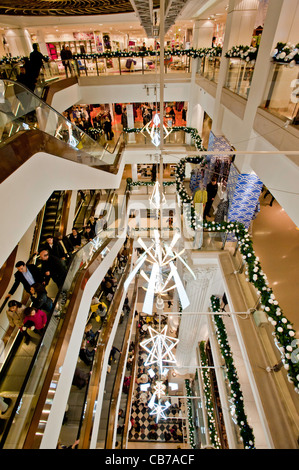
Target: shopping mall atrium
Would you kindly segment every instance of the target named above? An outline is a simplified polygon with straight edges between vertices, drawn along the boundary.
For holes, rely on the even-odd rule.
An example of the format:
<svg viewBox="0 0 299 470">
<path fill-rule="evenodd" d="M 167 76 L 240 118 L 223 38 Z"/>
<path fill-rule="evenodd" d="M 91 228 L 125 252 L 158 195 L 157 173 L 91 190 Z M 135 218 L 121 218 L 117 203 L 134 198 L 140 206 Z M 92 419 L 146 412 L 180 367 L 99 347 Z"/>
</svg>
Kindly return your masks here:
<svg viewBox="0 0 299 470">
<path fill-rule="evenodd" d="M 0 0 L 0 174 L 1 178 L 0 325 L 0 449 L 65 449 L 197 452 L 204 449 L 249 451 L 299 449 L 299 326 L 298 303 L 299 227 L 299 0 L 34 0 Z"/>
</svg>

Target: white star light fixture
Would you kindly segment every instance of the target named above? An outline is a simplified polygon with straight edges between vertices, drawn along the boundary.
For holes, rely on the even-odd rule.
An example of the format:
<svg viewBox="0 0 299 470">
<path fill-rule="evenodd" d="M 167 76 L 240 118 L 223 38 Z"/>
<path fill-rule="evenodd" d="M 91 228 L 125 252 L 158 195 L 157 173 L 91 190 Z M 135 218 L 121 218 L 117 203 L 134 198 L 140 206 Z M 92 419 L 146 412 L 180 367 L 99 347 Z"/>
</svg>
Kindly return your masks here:
<svg viewBox="0 0 299 470">
<path fill-rule="evenodd" d="M 160 333 L 151 327 L 150 326 L 148 330 L 150 334 L 150 338 L 145 340 L 140 343 L 140 345 L 147 353 L 148 351 L 148 356 L 144 364 L 146 366 L 150 366 L 154 364 L 158 365 L 160 374 L 163 375 L 164 371 L 165 365 L 172 365 L 176 363 L 175 357 L 172 350 L 177 344 L 179 340 L 175 338 L 170 337 L 166 335 L 167 329 L 167 324 Z"/>
<path fill-rule="evenodd" d="M 160 134 L 159 130 L 160 124 L 160 119 L 159 114 L 156 113 L 153 119 L 149 122 L 142 128 L 141 132 L 146 138 L 146 136 L 143 131 L 145 131 L 150 135 L 152 143 L 157 147 L 160 145 Z M 163 123 L 163 128 L 165 135 L 164 134 L 164 139 L 171 133 L 172 129 L 170 130 L 169 131 Z"/>
<path fill-rule="evenodd" d="M 193 276 L 195 280 L 196 278 L 193 272 L 181 257 L 184 250 L 180 252 L 176 252 L 173 248 L 180 238 L 180 234 L 177 232 L 169 245 L 161 241 L 159 231 L 154 229 L 154 239 L 152 244 L 148 248 L 141 238 L 138 239 L 138 243 L 144 250 L 144 252 L 137 261 L 135 268 L 132 270 L 124 284 L 125 291 L 127 290 L 130 283 L 146 261 L 152 263 L 152 269 L 149 277 L 143 270 L 139 271 L 141 275 L 148 283 L 142 311 L 148 315 L 152 315 L 154 298 L 156 294 L 159 304 L 161 303 L 161 296 L 166 295 L 166 293 L 176 288 L 178 293 L 179 298 L 183 311 L 190 303 L 174 262 L 177 258 L 183 263 Z M 163 277 L 163 270 L 165 271 L 166 267 L 171 268 L 165 281 Z M 174 283 L 170 285 L 172 279 Z"/>
<path fill-rule="evenodd" d="M 162 405 L 160 401 L 157 403 L 153 403 L 151 409 L 152 407 L 152 411 L 148 414 L 152 415 L 156 415 L 156 423 L 157 421 L 157 424 L 160 419 L 161 418 L 165 419 L 167 418 L 164 412 L 168 409 L 171 405 L 168 401 L 163 404 Z M 149 406 L 150 408 L 150 403 Z"/>
<path fill-rule="evenodd" d="M 155 209 L 159 210 L 162 204 L 163 206 L 166 202 L 166 199 L 164 193 L 162 195 L 162 201 L 161 198 L 160 189 L 160 185 L 158 181 L 157 181 L 154 186 L 153 192 L 150 199 L 150 203 Z"/>
</svg>

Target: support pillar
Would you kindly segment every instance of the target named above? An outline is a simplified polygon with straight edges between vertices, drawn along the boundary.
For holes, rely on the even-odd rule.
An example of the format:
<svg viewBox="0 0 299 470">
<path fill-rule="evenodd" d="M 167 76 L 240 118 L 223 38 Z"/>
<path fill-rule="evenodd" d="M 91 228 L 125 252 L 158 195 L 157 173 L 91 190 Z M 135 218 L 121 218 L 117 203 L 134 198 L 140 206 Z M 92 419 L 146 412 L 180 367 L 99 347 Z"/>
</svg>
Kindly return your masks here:
<svg viewBox="0 0 299 470">
<path fill-rule="evenodd" d="M 21 56 L 28 56 L 32 51 L 32 43 L 31 38 L 29 32 L 25 29 L 19 28 L 14 29 L 10 29 L 6 32 L 5 36 L 9 50 L 10 54 L 14 57 Z"/>
<path fill-rule="evenodd" d="M 37 30 L 36 34 L 37 40 L 37 44 L 38 42 L 40 52 L 44 55 L 47 56 L 49 55 L 47 47 L 45 40 L 44 34 L 42 30 Z"/>
</svg>

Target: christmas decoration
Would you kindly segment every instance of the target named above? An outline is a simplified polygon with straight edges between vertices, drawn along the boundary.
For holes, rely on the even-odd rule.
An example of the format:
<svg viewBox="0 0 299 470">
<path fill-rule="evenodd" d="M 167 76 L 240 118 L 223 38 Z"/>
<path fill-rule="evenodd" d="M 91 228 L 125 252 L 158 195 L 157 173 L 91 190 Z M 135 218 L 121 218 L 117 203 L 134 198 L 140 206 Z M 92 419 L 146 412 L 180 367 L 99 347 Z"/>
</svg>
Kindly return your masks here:
<svg viewBox="0 0 299 470">
<path fill-rule="evenodd" d="M 192 402 L 190 398 L 187 398 L 187 417 L 188 421 L 189 437 L 189 443 L 192 449 L 196 448 L 195 443 L 195 439 L 194 434 L 195 436 L 195 430 L 193 421 L 194 421 L 193 417 L 192 408 Z M 186 397 L 192 396 L 192 392 L 189 379 L 185 379 Z"/>
<path fill-rule="evenodd" d="M 225 362 L 226 370 L 231 392 L 231 413 L 236 416 L 237 423 L 239 427 L 240 433 L 243 443 L 245 449 L 254 449 L 254 437 L 252 429 L 248 424 L 244 408 L 243 396 L 238 379 L 237 372 L 233 360 L 233 356 L 228 342 L 226 330 L 224 323 L 220 315 L 214 315 L 213 319 L 216 329 L 217 340 L 223 357 Z M 214 313 L 220 313 L 220 299 L 215 296 L 211 296 L 211 306 Z"/>
<path fill-rule="evenodd" d="M 226 52 L 225 57 L 230 58 L 234 58 L 244 60 L 248 62 L 254 63 L 256 60 L 258 52 L 258 46 L 255 47 L 251 46 L 245 46 L 242 45 L 238 46 L 233 46 L 231 49 Z"/>
<path fill-rule="evenodd" d="M 205 351 L 205 343 L 203 340 L 200 344 L 200 359 L 202 368 L 201 371 L 202 375 L 204 392 L 205 400 L 205 408 L 207 413 L 208 427 L 209 436 L 212 444 L 217 449 L 221 448 L 220 440 L 218 434 L 217 430 L 215 417 L 215 413 L 212 396 L 211 387 L 210 375 L 208 367 L 208 362 L 207 357 Z"/>
</svg>

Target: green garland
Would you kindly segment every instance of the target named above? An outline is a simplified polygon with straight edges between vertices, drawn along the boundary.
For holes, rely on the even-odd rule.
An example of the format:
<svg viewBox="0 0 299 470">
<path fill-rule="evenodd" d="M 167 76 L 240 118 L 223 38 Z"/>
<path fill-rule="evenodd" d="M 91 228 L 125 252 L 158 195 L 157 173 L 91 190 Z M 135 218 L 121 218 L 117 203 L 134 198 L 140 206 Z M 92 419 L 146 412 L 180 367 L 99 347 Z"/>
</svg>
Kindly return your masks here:
<svg viewBox="0 0 299 470">
<path fill-rule="evenodd" d="M 205 399 L 205 403 L 207 414 L 209 435 L 213 446 L 218 449 L 221 448 L 220 441 L 218 435 L 216 426 L 215 413 L 212 397 L 209 369 L 206 368 L 208 365 L 207 357 L 205 351 L 205 343 L 203 340 L 200 344 L 200 354 L 201 364 L 203 368 L 201 369 L 202 373 L 204 391 Z"/>
<path fill-rule="evenodd" d="M 268 316 L 268 321 L 274 326 L 274 333 L 280 346 L 280 350 L 284 364 L 284 367 L 287 371 L 288 380 L 294 384 L 295 392 L 299 394 L 299 361 L 295 362 L 292 356 L 292 352 L 296 350 L 297 346 L 295 337 L 296 333 L 291 322 L 285 317 L 275 297 L 271 288 L 269 287 L 266 275 L 263 273 L 259 259 L 255 254 L 252 241 L 248 232 L 242 223 L 236 222 L 224 222 L 217 224 L 213 221 L 204 221 L 203 228 L 209 231 L 234 233 L 238 241 L 239 246 L 239 250 L 246 265 L 246 269 L 245 274 L 248 276 L 247 281 L 251 282 L 257 290 L 257 294 L 260 295 L 261 305 L 262 308 Z"/>
<path fill-rule="evenodd" d="M 224 323 L 220 315 L 214 315 L 213 319 L 216 327 L 216 333 L 221 352 L 224 359 L 231 391 L 231 399 L 235 408 L 236 417 L 244 447 L 246 449 L 254 449 L 254 437 L 252 429 L 248 423 L 244 408 L 243 396 L 238 379 L 237 372 L 235 367 L 231 350 L 228 342 L 226 330 Z M 220 299 L 215 296 L 211 296 L 211 303 L 212 311 L 216 313 L 220 313 Z"/>
<path fill-rule="evenodd" d="M 241 45 L 239 46 L 234 46 L 229 50 L 226 52 L 225 57 L 230 58 L 237 58 L 243 60 L 247 62 L 255 62 L 257 57 L 259 46 L 254 47 L 252 46 L 245 46 Z"/>
<path fill-rule="evenodd" d="M 284 361 L 284 366 L 288 373 L 288 380 L 294 384 L 295 392 L 299 394 L 299 362 L 292 361 L 292 353 L 297 347 L 294 340 L 296 335 L 293 325 L 283 314 L 274 295 L 272 290 L 268 285 L 267 277 L 263 272 L 258 258 L 255 254 L 252 241 L 248 231 L 242 223 L 237 222 L 224 222 L 217 224 L 213 221 L 203 221 L 203 229 L 209 231 L 234 233 L 238 241 L 239 249 L 247 268 L 248 281 L 252 283 L 261 299 L 262 308 L 268 316 L 268 320 L 273 326 L 275 330 L 274 334 L 280 346 L 280 350 Z M 191 228 L 196 229 L 197 227 L 196 216 L 193 201 L 184 188 L 185 166 L 187 162 L 196 164 L 205 163 L 205 157 L 198 157 L 188 157 L 182 158 L 176 167 L 175 173 L 176 181 L 176 188 L 182 204 L 187 203 L 190 209 L 186 218 Z M 176 129 L 191 133 L 191 138 L 197 135 L 196 129 L 184 127 L 177 127 Z M 127 129 L 126 132 L 140 132 L 140 129 Z M 197 145 L 201 147 L 201 141 Z"/>
<path fill-rule="evenodd" d="M 192 402 L 190 398 L 187 398 L 187 410 L 188 418 L 189 438 L 189 442 L 192 449 L 196 448 L 194 434 L 195 436 L 195 428 L 193 423 Z M 186 393 L 187 397 L 192 396 L 192 392 L 189 379 L 185 379 L 185 381 Z"/>
<path fill-rule="evenodd" d="M 100 53 L 74 54 L 73 57 L 75 59 L 97 59 L 95 58 L 104 59 L 130 57 L 149 57 L 160 56 L 160 51 L 153 51 L 149 50 L 145 51 L 118 51 L 107 51 Z M 196 59 L 196 58 L 211 57 L 220 57 L 222 53 L 222 47 L 212 47 L 210 48 L 206 48 L 194 49 L 194 48 L 183 50 L 165 50 L 164 54 L 166 58 L 171 56 L 176 57 L 180 57 L 184 56 Z"/>
<path fill-rule="evenodd" d="M 290 43 L 286 43 L 278 42 L 273 52 L 272 53 L 272 58 L 274 62 L 285 63 L 291 64 L 292 65 L 299 64 L 299 43 L 295 45 L 291 45 Z"/>
<path fill-rule="evenodd" d="M 128 182 L 128 188 L 130 191 L 131 187 L 138 186 L 154 186 L 155 184 L 155 182 L 149 181 L 151 182 L 138 181 L 136 182 Z M 173 181 L 163 182 L 163 186 L 170 186 L 175 184 L 175 182 Z"/>
</svg>

